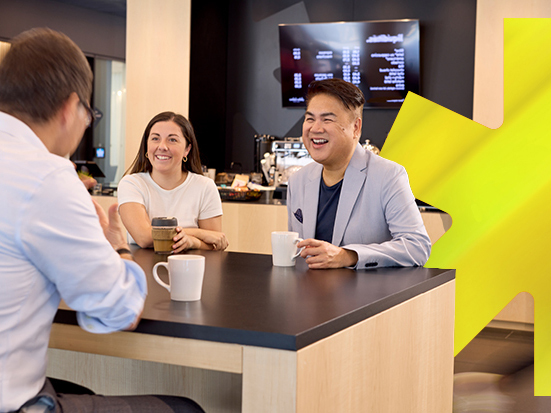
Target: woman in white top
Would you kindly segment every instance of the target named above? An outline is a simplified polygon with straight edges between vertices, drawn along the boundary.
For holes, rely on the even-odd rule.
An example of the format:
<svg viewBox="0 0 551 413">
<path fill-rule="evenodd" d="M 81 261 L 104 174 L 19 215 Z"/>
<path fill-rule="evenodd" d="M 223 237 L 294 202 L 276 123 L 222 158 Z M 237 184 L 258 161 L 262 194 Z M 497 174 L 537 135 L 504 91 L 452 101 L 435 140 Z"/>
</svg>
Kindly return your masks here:
<svg viewBox="0 0 551 413">
<path fill-rule="evenodd" d="M 145 129 L 137 156 L 133 163 L 120 182 L 118 188 L 119 211 L 123 222 L 134 241 L 142 248 L 151 248 L 153 244 L 151 232 L 151 218 L 161 216 L 172 216 L 177 218 L 179 226 L 174 241 L 173 249 L 175 253 L 190 249 L 207 249 L 224 250 L 229 244 L 222 231 L 222 209 L 220 197 L 216 186 L 212 180 L 202 175 L 198 146 L 192 126 L 186 118 L 172 112 L 163 112 L 154 117 Z"/>
</svg>

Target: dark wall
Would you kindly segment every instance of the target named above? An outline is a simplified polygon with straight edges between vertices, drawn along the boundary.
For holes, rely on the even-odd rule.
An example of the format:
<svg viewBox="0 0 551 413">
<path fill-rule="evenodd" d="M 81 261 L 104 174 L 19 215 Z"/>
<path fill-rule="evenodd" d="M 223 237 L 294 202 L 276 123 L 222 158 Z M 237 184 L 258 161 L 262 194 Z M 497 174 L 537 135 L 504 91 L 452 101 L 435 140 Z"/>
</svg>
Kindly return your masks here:
<svg viewBox="0 0 551 413">
<path fill-rule="evenodd" d="M 197 133 L 201 150 L 210 167 L 227 170 L 232 162 L 242 163 L 244 173 L 253 170 L 254 134 L 268 134 L 278 136 L 300 136 L 303 110 L 299 109 L 282 108 L 279 75 L 278 23 L 296 23 L 375 20 L 408 18 L 420 20 L 421 34 L 421 95 L 428 99 L 467 117 L 472 117 L 476 0 L 229 0 L 222 9 L 212 0 L 193 1 L 192 14 L 192 53 L 190 107 L 190 116 Z M 378 147 L 382 147 L 398 111 L 389 109 L 365 110 L 362 140 L 369 139 Z"/>
<path fill-rule="evenodd" d="M 189 118 L 195 129 L 200 149 L 202 164 L 215 167 L 219 170 L 224 169 L 225 162 L 226 118 L 226 85 L 228 20 L 228 3 L 197 0 L 192 2 L 192 29 L 190 59 L 190 95 Z"/>
</svg>

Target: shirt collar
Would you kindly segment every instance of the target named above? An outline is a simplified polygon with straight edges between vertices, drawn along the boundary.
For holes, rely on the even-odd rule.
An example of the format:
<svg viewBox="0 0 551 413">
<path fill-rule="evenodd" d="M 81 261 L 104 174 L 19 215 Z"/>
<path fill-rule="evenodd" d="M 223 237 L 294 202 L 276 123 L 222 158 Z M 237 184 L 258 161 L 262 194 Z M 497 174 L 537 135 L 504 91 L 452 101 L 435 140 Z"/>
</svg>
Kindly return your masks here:
<svg viewBox="0 0 551 413">
<path fill-rule="evenodd" d="M 25 123 L 17 118 L 4 112 L 0 112 L 0 132 L 17 138 L 22 144 L 31 145 L 34 147 L 42 149 L 49 152 L 45 145 L 29 126 Z"/>
</svg>

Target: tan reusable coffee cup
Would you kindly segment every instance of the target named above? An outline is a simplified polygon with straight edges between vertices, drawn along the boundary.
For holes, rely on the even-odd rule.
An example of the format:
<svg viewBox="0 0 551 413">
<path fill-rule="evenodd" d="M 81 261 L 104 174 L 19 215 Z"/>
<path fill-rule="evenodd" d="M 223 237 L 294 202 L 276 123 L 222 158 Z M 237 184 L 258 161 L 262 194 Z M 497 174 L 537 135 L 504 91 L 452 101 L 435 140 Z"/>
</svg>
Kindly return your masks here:
<svg viewBox="0 0 551 413">
<path fill-rule="evenodd" d="M 156 217 L 152 219 L 152 235 L 155 253 L 160 254 L 169 254 L 173 252 L 172 245 L 174 244 L 173 237 L 177 234 L 176 230 L 177 224 L 178 226 L 177 218 L 173 217 Z"/>
</svg>

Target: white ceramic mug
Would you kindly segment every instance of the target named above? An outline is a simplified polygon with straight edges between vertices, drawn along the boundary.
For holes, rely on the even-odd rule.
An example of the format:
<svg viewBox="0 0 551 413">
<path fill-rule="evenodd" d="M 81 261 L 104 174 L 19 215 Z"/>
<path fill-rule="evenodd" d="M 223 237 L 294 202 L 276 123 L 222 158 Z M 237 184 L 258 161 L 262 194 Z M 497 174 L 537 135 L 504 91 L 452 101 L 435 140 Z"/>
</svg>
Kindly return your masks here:
<svg viewBox="0 0 551 413">
<path fill-rule="evenodd" d="M 202 291 L 205 266 L 205 257 L 198 255 L 172 255 L 168 257 L 168 262 L 158 262 L 153 268 L 153 275 L 156 281 L 170 292 L 171 299 L 177 301 L 195 301 L 200 300 Z M 167 284 L 160 279 L 157 271 L 160 266 L 164 266 L 167 270 L 169 275 L 169 284 Z"/>
<path fill-rule="evenodd" d="M 271 233 L 272 252 L 273 264 L 275 266 L 289 267 L 295 265 L 296 259 L 302 250 L 301 248 L 297 253 L 297 243 L 302 241 L 297 232 L 281 231 L 276 231 Z"/>
<path fill-rule="evenodd" d="M 212 168 L 208 168 L 207 171 L 207 176 L 213 180 L 217 179 L 216 178 L 216 169 Z"/>
</svg>

